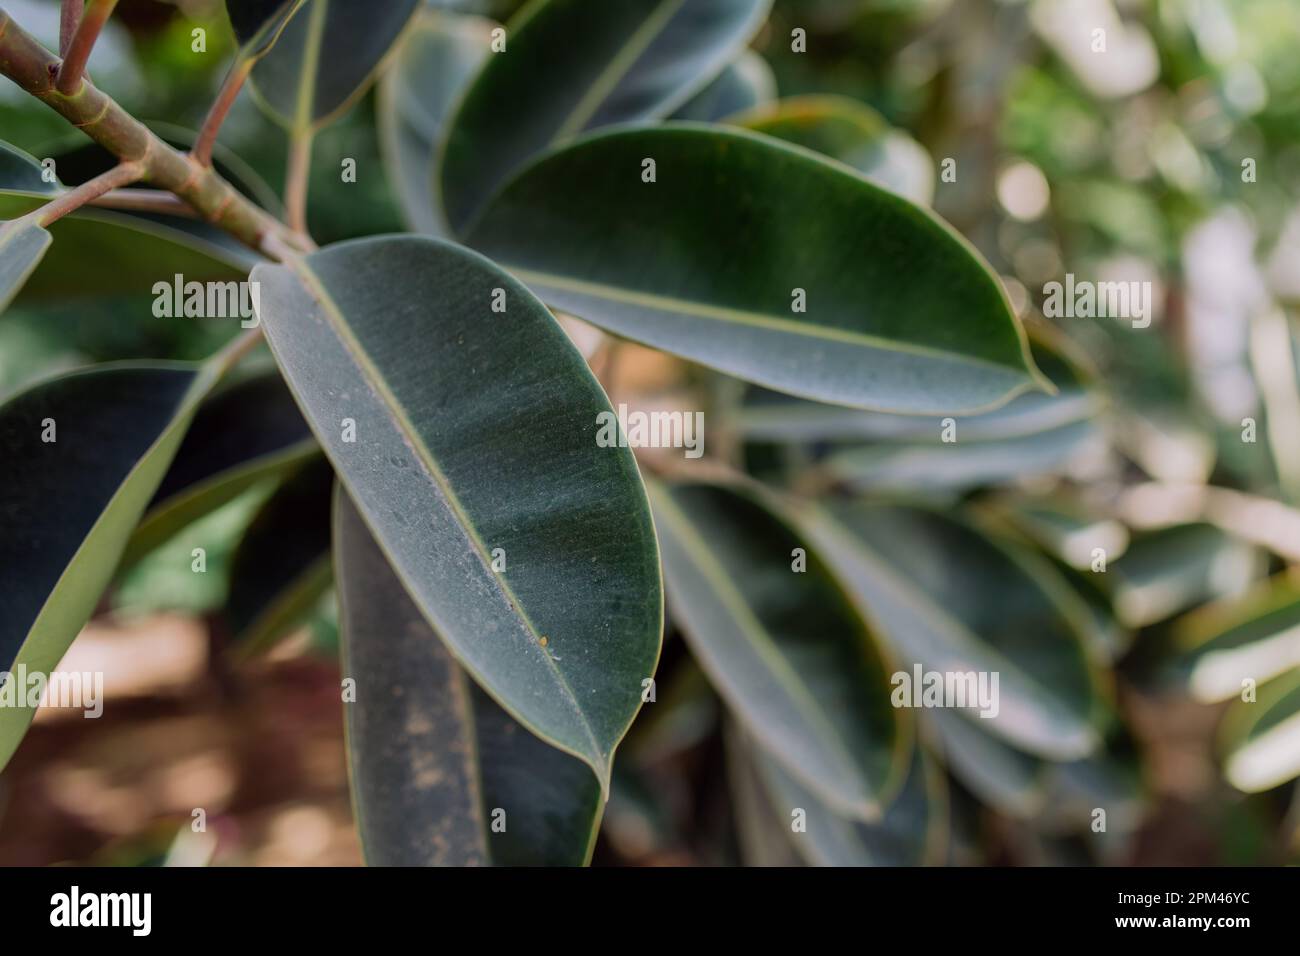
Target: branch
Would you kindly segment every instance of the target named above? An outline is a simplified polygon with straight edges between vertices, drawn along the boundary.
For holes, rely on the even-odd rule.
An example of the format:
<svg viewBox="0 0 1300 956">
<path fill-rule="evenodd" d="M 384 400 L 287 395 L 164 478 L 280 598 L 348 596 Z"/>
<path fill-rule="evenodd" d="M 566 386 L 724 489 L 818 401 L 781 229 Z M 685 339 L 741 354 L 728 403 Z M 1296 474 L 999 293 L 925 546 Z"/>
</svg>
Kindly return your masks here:
<svg viewBox="0 0 1300 956">
<path fill-rule="evenodd" d="M 261 252 L 264 239 L 268 234 L 288 234 L 280 223 L 233 188 L 210 167 L 204 167 L 162 141 L 112 99 L 86 81 L 71 96 L 57 90 L 53 81 L 59 72 L 59 60 L 0 9 L 0 72 L 65 118 L 124 162 L 137 162 L 143 169 L 142 179 L 182 198 L 205 219 Z"/>
<path fill-rule="evenodd" d="M 211 166 L 211 154 L 220 128 L 235 101 L 255 62 L 252 58 L 241 58 L 232 67 L 201 129 L 191 152 L 196 162 L 205 167 Z"/>
<path fill-rule="evenodd" d="M 84 0 L 62 0 L 60 23 L 60 43 L 59 48 L 60 56 L 66 56 L 70 43 L 80 21 L 84 10 Z"/>
<path fill-rule="evenodd" d="M 173 194 L 156 189 L 116 189 L 92 200 L 89 204 L 98 207 L 112 209 L 161 213 L 184 217 L 194 217 L 198 214 L 190 205 Z"/>
<path fill-rule="evenodd" d="M 290 228 L 300 235 L 308 235 L 306 216 L 306 207 L 310 169 L 310 162 L 313 137 L 313 132 L 309 129 L 304 131 L 295 131 L 291 136 L 285 186 L 286 221 Z"/>
<path fill-rule="evenodd" d="M 66 55 L 57 72 L 57 90 L 66 95 L 76 93 L 82 82 L 84 69 L 101 31 L 116 6 L 117 0 L 91 0 L 89 9 L 84 12 L 68 44 Z"/>
<path fill-rule="evenodd" d="M 32 215 L 41 226 L 46 227 L 58 219 L 112 190 L 139 180 L 143 172 L 143 167 L 138 162 L 124 162 L 113 169 L 96 177 L 69 191 L 36 210 Z"/>
</svg>

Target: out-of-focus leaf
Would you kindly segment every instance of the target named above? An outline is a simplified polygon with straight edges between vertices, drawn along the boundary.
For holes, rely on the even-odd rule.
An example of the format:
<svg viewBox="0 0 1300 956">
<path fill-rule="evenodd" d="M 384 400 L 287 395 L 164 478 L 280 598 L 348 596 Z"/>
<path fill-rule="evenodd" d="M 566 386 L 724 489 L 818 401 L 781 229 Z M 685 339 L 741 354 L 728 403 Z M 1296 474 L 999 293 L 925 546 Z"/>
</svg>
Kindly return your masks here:
<svg viewBox="0 0 1300 956">
<path fill-rule="evenodd" d="M 552 305 L 611 331 L 767 387 L 819 401 L 906 413 L 971 412 L 999 404 L 1040 384 L 1023 332 L 996 277 L 956 233 L 929 213 L 802 149 L 744 131 L 680 124 L 597 133 L 537 160 L 507 185 L 468 233 L 468 241 L 519 276 Z M 655 162 L 655 182 L 642 181 L 643 162 Z"/>
<path fill-rule="evenodd" d="M 755 495 L 740 488 L 705 484 L 659 485 L 650 485 L 672 611 L 703 669 L 752 737 L 839 812 L 865 820 L 876 819 L 902 781 L 911 733 L 904 714 L 890 705 L 888 671 L 872 633 L 815 551 Z M 801 560 L 807 570 L 795 570 Z"/>
<path fill-rule="evenodd" d="M 0 624 L 0 671 L 10 672 L 13 681 L 52 673 L 90 614 L 111 577 L 130 534 L 173 457 L 197 405 L 225 368 L 218 361 L 207 365 L 135 363 L 96 367 L 46 380 L 8 399 L 0 409 L 0 527 L 0 605 L 6 609 Z M 28 685 L 18 685 L 16 706 L 0 708 L 0 768 L 11 758 L 35 712 Z"/>
<path fill-rule="evenodd" d="M 921 418 L 812 407 L 803 423 L 804 431 L 821 440 L 846 437 L 856 431 L 876 438 L 871 444 L 843 447 L 830 452 L 823 466 L 831 478 L 860 490 L 908 492 L 959 492 L 983 485 L 1002 483 L 1059 469 L 1100 440 L 1096 417 L 1104 402 L 1083 380 L 1082 373 L 1061 355 L 1036 341 L 1033 359 L 1057 388 L 1055 395 L 1036 392 L 1020 395 L 999 409 L 970 417 Z"/>
<path fill-rule="evenodd" d="M 1198 699 L 1208 702 L 1222 701 L 1240 695 L 1247 680 L 1259 685 L 1293 668 L 1300 667 L 1300 589 L 1292 578 L 1280 576 L 1258 587 L 1243 598 L 1221 601 L 1192 612 L 1175 624 L 1175 637 L 1185 654 L 1179 665 L 1186 669 L 1191 690 Z"/>
<path fill-rule="evenodd" d="M 887 805 L 879 822 L 865 823 L 842 818 L 764 753 L 755 751 L 754 759 L 769 796 L 796 850 L 815 866 L 904 866 L 935 865 L 942 862 L 946 849 L 947 811 L 946 780 L 930 758 L 918 747 L 913 750 L 903 790 Z M 795 810 L 804 810 L 807 832 L 794 832 L 789 825 Z"/>
<path fill-rule="evenodd" d="M 934 194 L 934 165 L 924 147 L 902 132 L 895 130 L 874 110 L 845 96 L 809 95 L 786 98 L 730 120 L 751 130 L 805 147 L 853 168 L 881 187 L 923 206 L 929 206 Z"/>
<path fill-rule="evenodd" d="M 328 124 L 365 90 L 379 65 L 418 8 L 418 0 L 386 0 L 378 4 L 370 0 L 311 0 L 283 27 L 274 46 L 259 59 L 251 74 L 252 89 L 270 116 L 290 130 L 302 132 Z"/>
<path fill-rule="evenodd" d="M 456 234 L 463 232 L 512 173 L 533 157 L 588 130 L 614 123 L 646 120 L 669 115 L 720 72 L 765 19 L 771 0 L 624 0 L 536 0 L 507 24 L 507 50 L 488 58 L 453 115 L 441 155 L 438 190 L 450 225 Z"/>
<path fill-rule="evenodd" d="M 978 704 L 964 712 L 983 729 L 1034 755 L 1061 760 L 1081 758 L 1097 747 L 1099 724 L 1106 715 L 1101 679 L 1085 641 L 1089 610 L 1044 558 L 955 518 L 925 508 L 863 503 L 804 508 L 802 524 L 908 668 L 947 674 L 986 675 L 990 692 L 996 675 L 993 713 L 986 717 Z"/>
<path fill-rule="evenodd" d="M 40 263 L 52 240 L 49 231 L 31 220 L 18 220 L 0 224 L 0 314 L 8 306 Z"/>
<path fill-rule="evenodd" d="M 390 179 L 400 198 L 403 216 L 414 231 L 447 237 L 447 231 L 434 194 L 433 179 L 435 152 L 447 115 L 487 55 L 494 22 L 481 18 L 426 11 L 420 15 L 401 43 L 395 61 L 380 83 L 378 117 L 384 156 Z"/>
<path fill-rule="evenodd" d="M 1227 779 L 1240 790 L 1251 793 L 1272 789 L 1300 775 L 1300 668 L 1262 687 L 1255 701 L 1237 701 L 1224 719 L 1221 740 Z"/>
<path fill-rule="evenodd" d="M 761 56 L 751 50 L 746 50 L 734 61 L 726 67 L 718 77 L 679 108 L 670 118 L 675 120 L 705 122 L 716 122 L 754 108 L 775 99 L 777 89 L 775 77 L 771 68 Z"/>
<path fill-rule="evenodd" d="M 234 641 L 244 656 L 261 653 L 305 622 L 331 585 L 330 540 L 330 512 L 334 481 L 333 470 L 323 455 L 315 454 L 299 466 L 262 505 L 247 528 L 232 558 L 226 615 Z"/>
<path fill-rule="evenodd" d="M 176 533 L 182 527 L 231 500 L 262 480 L 290 471 L 316 452 L 318 446 L 278 371 L 270 369 L 218 390 L 201 404 L 176 455 L 127 548 L 122 565 L 130 565 Z"/>
<path fill-rule="evenodd" d="M 582 865 L 589 861 L 602 808 L 600 783 L 584 763 L 550 746 L 517 723 L 470 679 L 416 607 L 351 502 L 340 492 L 335 503 L 335 562 L 340 591 L 344 674 L 355 682 L 356 699 L 346 705 L 349 759 L 358 826 L 367 861 L 373 865 Z"/>
<path fill-rule="evenodd" d="M 234 34 L 240 45 L 240 59 L 256 59 L 265 54 L 274 44 L 289 21 L 306 0 L 224 0 Z"/>
<path fill-rule="evenodd" d="M 766 793 L 766 786 L 754 764 L 758 749 L 748 744 L 740 731 L 733 727 L 725 734 L 727 775 L 737 835 L 744 864 L 748 866 L 769 867 L 793 867 L 805 865 L 786 833 L 792 823 L 789 819 L 781 820 Z"/>
<path fill-rule="evenodd" d="M 1258 550 L 1224 533 L 1212 525 L 1196 523 L 1176 526 L 1135 534 L 1121 559 L 1107 566 L 1107 575 L 1120 621 L 1134 628 L 1152 624 L 1210 600 L 1242 594 L 1263 567 Z"/>
<path fill-rule="evenodd" d="M 1026 819 L 1037 815 L 1045 804 L 1046 763 L 1013 747 L 984 729 L 979 719 L 971 720 L 960 714 L 936 708 L 925 712 L 924 717 L 942 745 L 943 761 L 954 777 L 983 802 L 1010 817 Z"/>
<path fill-rule="evenodd" d="M 598 446 L 599 415 L 614 415 L 590 370 L 544 306 L 513 278 L 474 252 L 426 237 L 401 236 L 341 243 L 282 266 L 259 266 L 253 277 L 262 287 L 262 321 L 274 354 L 334 468 L 420 608 L 469 672 L 513 715 L 541 737 L 589 762 L 606 786 L 612 753 L 641 704 L 642 681 L 653 676 L 662 631 L 662 595 L 653 525 L 634 459 L 627 448 Z"/>
</svg>

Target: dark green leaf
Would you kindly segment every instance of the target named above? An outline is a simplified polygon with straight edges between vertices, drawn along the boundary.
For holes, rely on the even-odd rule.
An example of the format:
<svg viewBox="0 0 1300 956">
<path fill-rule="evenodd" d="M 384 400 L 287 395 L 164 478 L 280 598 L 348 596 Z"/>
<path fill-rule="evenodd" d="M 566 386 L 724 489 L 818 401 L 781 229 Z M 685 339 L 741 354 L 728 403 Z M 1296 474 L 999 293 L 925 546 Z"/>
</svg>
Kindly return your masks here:
<svg viewBox="0 0 1300 956">
<path fill-rule="evenodd" d="M 252 85 L 259 101 L 275 120 L 291 130 L 302 132 L 327 124 L 365 90 L 377 68 L 411 18 L 418 5 L 418 0 L 386 0 L 378 4 L 371 0 L 310 0 L 284 27 L 273 47 L 259 59 L 252 73 Z"/>
<path fill-rule="evenodd" d="M 268 649 L 307 619 L 331 583 L 330 548 L 330 513 L 334 482 L 333 469 L 322 455 L 314 455 L 298 467 L 262 505 L 248 527 L 233 556 L 230 574 L 230 591 L 225 609 L 232 636 L 242 655 L 250 656 Z"/>
<path fill-rule="evenodd" d="M 378 118 L 389 177 L 400 198 L 403 215 L 413 230 L 432 235 L 446 236 L 448 232 L 434 194 L 433 177 L 435 150 L 449 111 L 488 53 L 492 20 L 427 11 L 421 14 L 400 45 L 396 61 L 380 83 Z"/>
<path fill-rule="evenodd" d="M 742 55 L 726 67 L 719 76 L 676 111 L 671 118 L 676 120 L 706 122 L 715 122 L 772 101 L 776 94 L 776 82 L 771 68 L 762 57 L 748 49 Z"/>
<path fill-rule="evenodd" d="M 996 405 L 1040 383 L 1021 329 L 997 278 L 956 233 L 929 213 L 806 151 L 748 132 L 689 125 L 600 132 L 540 159 L 508 184 L 468 233 L 468 241 L 507 267 L 556 307 L 616 333 L 765 386 L 820 401 L 905 413 L 971 412 Z M 642 182 L 642 160 L 655 160 L 657 182 Z M 799 289 L 806 294 L 806 312 L 795 311 Z"/>
<path fill-rule="evenodd" d="M 0 224 L 0 314 L 10 304 L 40 263 L 52 241 L 50 233 L 40 225 L 30 220 L 19 220 Z"/>
<path fill-rule="evenodd" d="M 50 675 L 91 613 L 111 577 L 130 534 L 162 477 L 200 400 L 222 371 L 219 365 L 123 364 L 74 372 L 41 382 L 9 399 L 0 409 L 0 528 L 0 605 L 6 609 L 0 624 L 0 671 Z M 22 684 L 18 706 L 0 708 L 0 768 L 10 759 L 34 713 Z"/>
<path fill-rule="evenodd" d="M 609 124 L 668 116 L 717 75 L 764 20 L 771 0 L 554 0 L 535 0 L 508 24 L 506 51 L 490 56 L 453 116 L 441 159 L 438 190 L 453 231 L 461 234 L 510 175 L 537 154 L 582 133 Z"/>
<path fill-rule="evenodd" d="M 753 758 L 768 797 L 796 850 L 814 866 L 905 866 L 936 865 L 942 862 L 946 851 L 947 811 L 947 783 L 942 773 L 920 747 L 914 748 L 903 789 L 887 806 L 879 822 L 863 823 L 841 817 L 763 752 L 754 752 Z M 794 811 L 802 809 L 806 828 L 803 833 L 791 830 Z"/>
<path fill-rule="evenodd" d="M 335 559 L 340 592 L 344 674 L 355 682 L 355 700 L 346 704 L 349 758 L 358 825 L 367 861 L 373 865 L 583 865 L 590 859 L 602 807 L 600 784 L 584 763 L 546 744 L 517 723 L 469 678 L 415 606 L 351 502 L 340 493 L 335 506 Z"/>
<path fill-rule="evenodd" d="M 803 513 L 805 529 L 849 586 L 908 668 L 941 673 L 984 673 L 998 678 L 996 713 L 984 717 L 979 707 L 962 711 L 986 730 L 1031 753 L 1054 759 L 1075 759 L 1090 753 L 1098 743 L 1098 726 L 1105 715 L 1100 680 L 1083 635 L 1089 621 L 1087 607 L 1043 558 L 958 520 L 926 509 L 891 505 L 855 504 L 822 509 L 809 506 Z"/>
<path fill-rule="evenodd" d="M 226 7 L 233 31 L 240 45 L 240 59 L 255 59 L 265 54 L 276 41 L 285 26 L 303 4 L 305 0 L 226 0 Z"/>
<path fill-rule="evenodd" d="M 653 676 L 662 626 L 662 597 L 654 532 L 634 460 L 628 448 L 598 447 L 599 414 L 614 414 L 589 369 L 545 308 L 519 283 L 475 253 L 437 240 L 410 236 L 377 238 L 335 245 L 286 266 L 259 266 L 253 276 L 262 286 L 262 320 L 274 353 L 335 469 L 418 604 L 464 666 L 509 712 L 543 738 L 589 762 L 606 785 L 613 751 L 641 703 L 642 681 Z"/>
<path fill-rule="evenodd" d="M 751 130 L 810 149 L 853 168 L 881 187 L 921 205 L 930 205 L 934 191 L 934 170 L 932 161 L 923 147 L 907 135 L 891 128 L 881 116 L 869 107 L 843 96 L 809 95 L 787 98 L 731 119 L 735 123 Z"/>
<path fill-rule="evenodd" d="M 272 369 L 250 376 L 216 392 L 202 403 L 174 460 L 130 542 L 123 563 L 128 565 L 164 542 L 184 526 L 218 508 L 262 480 L 291 471 L 319 449 L 292 396 L 278 372 Z"/>
<path fill-rule="evenodd" d="M 873 820 L 902 781 L 910 726 L 890 703 L 888 670 L 870 630 L 816 553 L 755 495 L 737 488 L 702 484 L 663 486 L 652 482 L 650 488 L 664 559 L 665 577 L 674 616 L 711 681 L 753 738 L 839 812 Z M 797 571 L 800 554 L 802 548 L 807 570 Z"/>
</svg>

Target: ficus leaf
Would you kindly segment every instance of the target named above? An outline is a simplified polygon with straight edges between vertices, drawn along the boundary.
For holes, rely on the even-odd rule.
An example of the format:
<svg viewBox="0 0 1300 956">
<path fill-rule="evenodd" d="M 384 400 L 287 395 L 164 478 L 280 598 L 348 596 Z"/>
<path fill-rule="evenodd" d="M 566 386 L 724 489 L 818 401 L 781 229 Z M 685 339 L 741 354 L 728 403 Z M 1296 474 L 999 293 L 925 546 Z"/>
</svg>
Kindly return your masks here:
<svg viewBox="0 0 1300 956">
<path fill-rule="evenodd" d="M 666 486 L 653 481 L 650 486 L 672 612 L 703 669 L 748 733 L 790 771 L 841 813 L 874 820 L 902 781 L 911 729 L 904 713 L 890 706 L 888 671 L 871 632 L 815 551 L 755 495 L 736 487 L 695 483 Z"/>
<path fill-rule="evenodd" d="M 364 92 L 379 65 L 414 14 L 419 0 L 384 0 L 383 4 L 367 0 L 309 0 L 283 27 L 274 46 L 263 54 L 253 69 L 250 81 L 257 97 L 271 117 L 289 129 L 302 133 L 327 124 Z"/>
<path fill-rule="evenodd" d="M 935 762 L 918 746 L 912 749 L 903 788 L 885 808 L 879 822 L 865 823 L 840 816 L 763 751 L 751 748 L 758 777 L 771 804 L 795 848 L 809 863 L 819 866 L 906 866 L 937 865 L 945 858 L 947 835 L 947 782 Z M 806 829 L 798 833 L 791 828 L 792 812 L 802 809 Z"/>
<path fill-rule="evenodd" d="M 12 243 L 8 252 L 1 252 L 0 274 L 5 280 L 0 289 L 11 297 L 18 291 L 18 282 L 9 276 L 26 274 L 21 301 L 106 295 L 120 292 L 147 295 L 160 279 L 169 280 L 178 273 L 194 281 L 243 279 L 258 257 L 251 250 L 209 225 L 176 217 L 84 207 L 54 222 L 47 231 L 28 221 L 0 225 L 0 242 Z M 67 191 L 62 183 L 45 181 L 38 160 L 10 145 L 0 141 L 0 217 L 17 219 Z M 77 275 L 77 283 L 67 282 L 68 275 Z"/>
<path fill-rule="evenodd" d="M 654 534 L 634 459 L 627 448 L 597 446 L 600 414 L 614 415 L 586 365 L 547 310 L 522 285 L 478 254 L 438 240 L 411 236 L 375 238 L 332 246 L 285 266 L 259 266 L 252 277 L 262 285 L 262 321 L 274 354 L 336 471 L 418 605 L 464 666 L 506 710 L 540 736 L 589 763 L 606 786 L 612 753 L 641 703 L 642 681 L 653 676 L 662 627 L 662 596 Z"/>
<path fill-rule="evenodd" d="M 1246 678 L 1260 684 L 1300 665 L 1300 590 L 1289 577 L 1279 575 L 1242 598 L 1224 600 L 1197 610 L 1176 622 L 1173 635 L 1183 652 L 1181 663 L 1193 694 L 1202 701 L 1216 702 L 1240 695 Z"/>
<path fill-rule="evenodd" d="M 239 59 L 256 59 L 265 54 L 276 42 L 281 32 L 306 0 L 226 0 L 225 4 L 234 34 L 240 45 Z"/>
<path fill-rule="evenodd" d="M 1220 742 L 1225 761 L 1225 776 L 1234 786 L 1245 792 L 1254 793 L 1272 789 L 1300 775 L 1300 667 L 1260 687 L 1257 700 L 1237 700 L 1225 718 L 1221 731 Z"/>
<path fill-rule="evenodd" d="M 948 771 L 982 802 L 1011 817 L 1025 819 L 1032 818 L 1042 811 L 1046 798 L 1047 768 L 1045 762 L 1013 747 L 980 726 L 981 721 L 967 719 L 959 714 L 937 708 L 925 712 L 924 719 L 941 745 L 940 753 Z"/>
<path fill-rule="evenodd" d="M 934 165 L 925 149 L 912 138 L 893 128 L 874 110 L 848 97 L 828 95 L 806 95 L 786 98 L 771 104 L 761 105 L 744 114 L 730 117 L 728 121 L 748 129 L 810 149 L 853 168 L 881 187 L 921 205 L 930 205 L 934 191 Z"/>
<path fill-rule="evenodd" d="M 776 81 L 771 68 L 761 56 L 751 50 L 746 50 L 711 82 L 680 107 L 670 118 L 675 120 L 705 122 L 716 122 L 770 102 L 776 95 Z"/>
<path fill-rule="evenodd" d="M 1106 579 L 1113 596 L 1116 613 L 1123 623 L 1134 628 L 1147 626 L 1212 600 L 1242 596 L 1263 567 L 1263 557 L 1258 549 L 1211 524 L 1198 522 L 1171 526 L 1134 533 L 1122 557 L 1108 565 Z"/>
<path fill-rule="evenodd" d="M 333 578 L 330 560 L 330 519 L 334 482 L 334 472 L 325 456 L 315 453 L 291 471 L 273 494 L 260 506 L 235 549 L 230 568 L 230 590 L 225 610 L 233 641 L 244 658 L 264 652 L 306 620 L 320 598 L 326 593 Z"/>
<path fill-rule="evenodd" d="M 10 398 L 0 408 L 0 565 L 0 671 L 49 675 L 57 666 L 109 582 L 131 532 L 161 479 L 199 402 L 224 369 L 218 361 L 205 365 L 124 363 L 94 367 L 45 380 Z M 18 706 L 0 708 L 0 768 L 11 758 L 35 712 L 24 685 L 19 684 Z"/>
<path fill-rule="evenodd" d="M 390 179 L 401 200 L 401 210 L 413 230 L 431 235 L 447 236 L 443 217 L 436 208 L 432 174 L 438 141 L 450 110 L 488 53 L 493 22 L 482 18 L 427 11 L 419 16 L 402 41 L 394 63 L 380 82 L 378 116 L 383 152 Z"/>
<path fill-rule="evenodd" d="M 968 523 L 929 509 L 898 505 L 857 503 L 801 509 L 801 524 L 870 615 L 911 675 L 917 671 L 984 674 L 994 706 L 975 706 L 960 713 L 1015 746 L 1038 756 L 1066 760 L 1085 756 L 1098 745 L 1098 727 L 1106 714 L 1098 672 L 1085 640 L 1088 609 L 1045 560 L 1007 541 L 997 540 Z"/>
<path fill-rule="evenodd" d="M 28 218 L 0 224 L 0 314 L 8 306 L 40 263 L 51 243 L 52 237 L 46 229 Z"/>
<path fill-rule="evenodd" d="M 438 191 L 452 231 L 462 233 L 492 195 L 520 165 L 557 144 L 600 126 L 667 116 L 716 76 L 765 20 L 770 0 L 535 0 L 506 25 L 507 49 L 490 57 L 466 93 L 450 123 L 440 162 Z"/>
<path fill-rule="evenodd" d="M 829 403 L 905 413 L 972 412 L 996 405 L 1041 383 L 1024 336 L 996 276 L 955 232 L 927 212 L 804 150 L 745 131 L 679 124 L 599 132 L 549 154 L 517 174 L 467 232 L 467 241 L 513 271 L 550 304 L 618 334 L 773 389 Z M 642 177 L 653 160 L 654 182 Z"/>
<path fill-rule="evenodd" d="M 172 463 L 128 545 L 122 564 L 128 566 L 175 534 L 181 528 L 230 501 L 262 480 L 291 471 L 317 452 L 319 448 L 281 376 L 273 369 L 267 369 L 217 390 L 201 404 Z"/>
<path fill-rule="evenodd" d="M 358 826 L 367 861 L 373 865 L 582 865 L 589 861 L 603 804 L 600 785 L 588 765 L 540 740 L 517 722 L 475 684 L 421 615 L 346 494 L 339 493 L 335 506 L 334 535 L 345 678 L 355 682 L 355 699 L 345 704 L 350 771 Z"/>
</svg>

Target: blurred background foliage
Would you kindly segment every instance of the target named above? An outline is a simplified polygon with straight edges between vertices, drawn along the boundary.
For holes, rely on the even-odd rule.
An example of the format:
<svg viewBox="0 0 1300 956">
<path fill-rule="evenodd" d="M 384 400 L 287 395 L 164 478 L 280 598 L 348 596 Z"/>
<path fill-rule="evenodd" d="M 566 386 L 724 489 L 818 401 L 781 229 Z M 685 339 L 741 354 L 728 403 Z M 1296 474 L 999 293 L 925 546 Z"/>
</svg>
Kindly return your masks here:
<svg viewBox="0 0 1300 956">
<path fill-rule="evenodd" d="M 754 44 L 782 98 L 805 97 L 795 115 L 739 117 L 738 123 L 787 123 L 786 136 L 829 153 L 938 212 L 974 243 L 1003 278 L 1059 395 L 1024 396 L 1002 410 L 961 421 L 957 444 L 941 443 L 935 422 L 830 408 L 766 393 L 630 345 L 598 357 L 619 366 L 611 398 L 654 407 L 709 407 L 711 443 L 775 487 L 917 502 L 1043 563 L 1085 615 L 1089 653 L 1114 695 L 1105 748 L 1095 758 L 1070 763 L 1031 755 L 964 723 L 931 729 L 943 763 L 921 758 L 885 826 L 814 834 L 796 851 L 763 793 L 782 803 L 798 785 L 744 747 L 700 669 L 669 624 L 655 705 L 645 710 L 622 747 L 595 864 L 839 862 L 846 846 L 853 862 L 1232 864 L 1296 862 L 1300 855 L 1300 584 L 1300 349 L 1295 308 L 1300 299 L 1300 12 L 1296 0 L 779 0 Z M 278 480 L 268 477 L 130 565 L 63 666 L 122 674 L 103 720 L 88 722 L 43 713 L 0 781 L 0 863 L 358 863 L 343 763 L 335 604 L 326 580 L 303 591 L 294 634 L 261 659 L 236 661 L 221 652 L 233 637 L 226 605 L 239 542 Z M 38 278 L 0 321 L 0 394 L 59 369 L 120 358 L 201 358 L 230 333 L 219 321 L 154 318 L 149 297 Z M 202 122 L 234 45 L 220 0 L 123 0 L 89 66 L 97 83 L 176 142 Z M 310 222 L 318 243 L 406 228 L 377 127 L 377 94 L 372 90 L 315 143 Z M 66 184 L 88 179 L 107 162 L 48 110 L 8 85 L 0 85 L 0 137 L 37 157 L 56 156 Z M 1108 319 L 1045 319 L 1043 286 L 1064 276 L 1150 282 L 1156 296 L 1150 329 Z M 284 138 L 244 95 L 223 129 L 218 159 L 250 194 L 278 193 L 285 162 Z M 967 590 L 996 557 L 948 524 L 932 529 L 939 590 Z M 12 17 L 48 43 L 57 35 L 57 2 L 3 0 Z M 448 0 L 430 5 L 504 20 L 520 5 L 512 0 Z M 986 621 L 1011 620 L 1017 582 L 1004 576 Z M 1092 56 L 1079 22 L 1106 28 L 1108 56 Z M 190 573 L 190 541 L 208 541 L 206 574 Z M 1088 809 L 1110 807 L 1106 835 L 1090 832 Z M 1258 701 L 1241 701 L 1240 673 L 1258 676 Z M 210 807 L 206 834 L 189 826 L 194 806 Z M 357 160 L 357 183 L 339 185 L 342 159 Z M 207 30 L 207 52 L 191 52 L 193 28 Z M 794 29 L 807 30 L 807 53 L 790 49 Z"/>
</svg>

